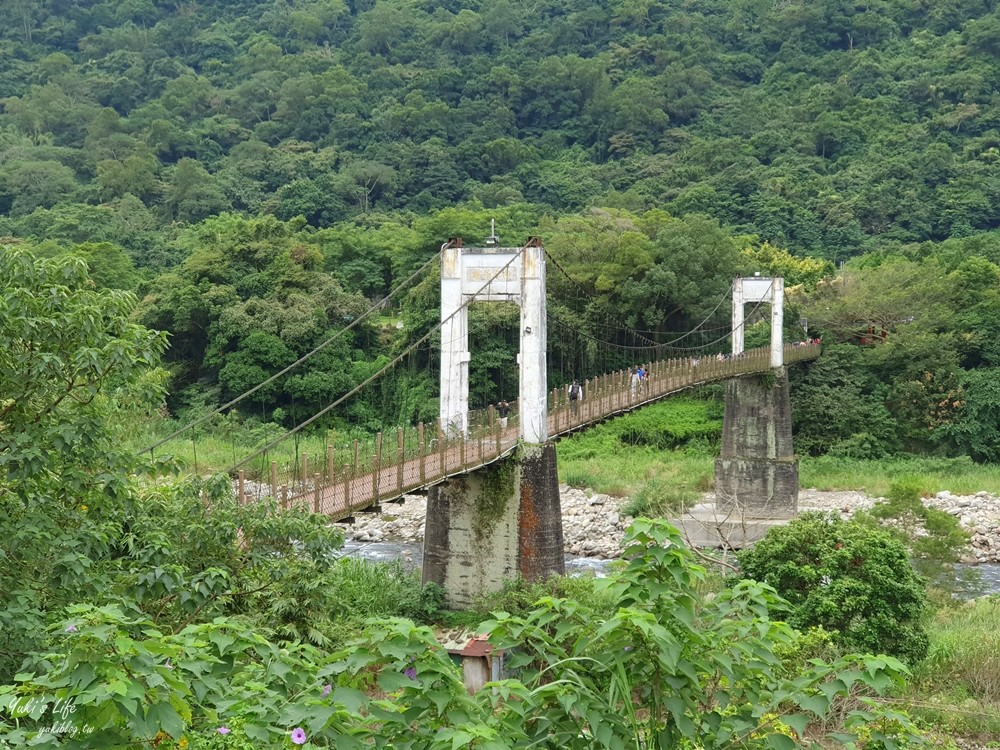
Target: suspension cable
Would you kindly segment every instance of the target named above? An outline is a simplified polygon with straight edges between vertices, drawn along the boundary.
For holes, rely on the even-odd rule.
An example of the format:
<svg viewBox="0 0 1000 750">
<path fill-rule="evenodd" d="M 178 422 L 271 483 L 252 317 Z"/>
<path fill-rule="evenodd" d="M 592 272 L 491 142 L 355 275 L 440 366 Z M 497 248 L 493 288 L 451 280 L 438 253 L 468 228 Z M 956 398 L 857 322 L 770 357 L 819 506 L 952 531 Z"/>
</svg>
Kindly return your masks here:
<svg viewBox="0 0 1000 750">
<path fill-rule="evenodd" d="M 615 349 L 634 351 L 645 351 L 651 349 L 671 348 L 683 351 L 699 351 L 715 345 L 731 337 L 732 333 L 747 326 L 749 320 L 765 301 L 761 300 L 750 311 L 739 325 L 733 328 L 726 334 L 714 340 L 696 347 L 676 347 L 665 344 L 658 344 L 652 343 L 647 346 L 630 346 L 607 341 L 585 333 L 581 334 L 596 342 Z M 574 327 L 559 319 L 557 315 L 549 315 L 558 324 L 569 330 L 579 333 L 578 327 Z"/>
<path fill-rule="evenodd" d="M 225 473 L 232 473 L 259 455 L 268 451 L 321 417 L 337 406 L 356 394 L 369 384 L 386 373 L 427 340 L 446 323 L 467 307 L 505 271 L 520 255 L 515 255 L 450 315 L 439 322 L 424 335 L 413 343 L 381 369 L 366 379 L 341 397 L 281 436 L 273 440 L 250 455 L 227 469 Z"/>
<path fill-rule="evenodd" d="M 667 342 L 657 342 L 642 334 L 647 333 L 655 333 L 650 331 L 640 331 L 624 325 L 624 329 L 639 338 L 649 342 L 650 346 L 668 346 L 687 337 L 700 330 L 721 330 L 728 327 L 722 326 L 711 329 L 702 329 L 700 328 L 714 316 L 725 301 L 731 297 L 735 281 L 730 284 L 729 289 L 720 298 L 716 306 L 705 318 L 690 330 Z M 546 256 L 553 264 L 579 291 L 583 297 L 592 299 L 593 295 L 586 290 L 574 279 L 568 273 L 554 257 L 545 249 Z"/>
<path fill-rule="evenodd" d="M 346 333 L 354 328 L 384 306 L 385 302 L 393 297 L 427 269 L 431 264 L 440 258 L 440 249 L 437 254 L 431 258 L 421 267 L 390 292 L 388 296 L 368 309 L 344 328 L 334 334 L 307 353 L 277 373 L 233 399 L 190 423 L 178 429 L 151 445 L 143 449 L 143 453 L 150 452 L 176 437 L 201 424 L 220 413 L 240 402 L 300 365 L 327 347 Z"/>
</svg>

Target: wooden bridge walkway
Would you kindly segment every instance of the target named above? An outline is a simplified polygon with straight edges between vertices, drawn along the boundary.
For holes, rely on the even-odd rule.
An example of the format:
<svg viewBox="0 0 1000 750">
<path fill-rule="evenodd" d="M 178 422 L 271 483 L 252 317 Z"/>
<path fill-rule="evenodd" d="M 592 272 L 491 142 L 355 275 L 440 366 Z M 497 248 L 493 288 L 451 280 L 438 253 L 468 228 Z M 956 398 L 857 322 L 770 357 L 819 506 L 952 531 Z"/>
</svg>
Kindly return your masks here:
<svg viewBox="0 0 1000 750">
<path fill-rule="evenodd" d="M 492 408 L 470 413 L 468 438 L 443 435 L 436 424 L 397 430 L 395 446 L 387 446 L 380 432 L 373 443 L 363 447 L 357 440 L 348 450 L 347 460 L 337 465 L 337 450 L 332 446 L 311 468 L 307 455 L 297 465 L 281 467 L 272 461 L 269 477 L 260 477 L 259 487 L 266 488 L 285 505 L 303 505 L 338 520 L 422 489 L 495 462 L 517 448 L 519 433 L 515 408 L 507 426 L 502 428 Z M 651 363 L 648 379 L 633 393 L 626 371 L 614 372 L 583 382 L 583 400 L 571 406 L 565 389 L 553 390 L 548 397 L 548 432 L 551 437 L 568 434 L 654 402 L 691 387 L 741 376 L 766 373 L 770 368 L 770 349 L 764 346 L 724 360 L 713 357 L 670 359 Z M 784 361 L 789 364 L 819 357 L 819 344 L 785 344 Z M 243 471 L 238 482 L 241 501 L 246 499 Z"/>
</svg>

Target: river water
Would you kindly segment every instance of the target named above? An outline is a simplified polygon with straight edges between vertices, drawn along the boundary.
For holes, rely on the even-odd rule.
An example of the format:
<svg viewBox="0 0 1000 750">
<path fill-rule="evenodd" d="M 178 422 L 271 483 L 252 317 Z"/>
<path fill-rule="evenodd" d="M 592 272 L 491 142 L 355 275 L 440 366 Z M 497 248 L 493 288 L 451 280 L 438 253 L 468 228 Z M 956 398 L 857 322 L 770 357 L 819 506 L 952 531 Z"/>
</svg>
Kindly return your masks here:
<svg viewBox="0 0 1000 750">
<path fill-rule="evenodd" d="M 342 551 L 342 556 L 355 556 L 370 560 L 386 562 L 400 559 L 407 570 L 421 569 L 422 561 L 422 543 L 386 542 L 362 542 L 350 540 L 346 542 Z M 565 556 L 566 570 L 568 574 L 591 572 L 598 576 L 604 575 L 611 561 L 603 559 Z"/>
<path fill-rule="evenodd" d="M 421 569 L 422 561 L 422 543 L 386 542 L 361 542 L 352 540 L 346 542 L 342 552 L 342 556 L 355 556 L 369 560 L 386 562 L 400 559 L 407 570 Z M 567 574 L 592 573 L 597 576 L 604 575 L 612 561 L 602 559 L 566 556 L 565 561 Z M 959 573 L 968 569 L 979 572 L 982 582 L 983 594 L 1000 593 L 1000 564 L 985 564 L 977 566 L 959 565 L 955 566 Z"/>
</svg>

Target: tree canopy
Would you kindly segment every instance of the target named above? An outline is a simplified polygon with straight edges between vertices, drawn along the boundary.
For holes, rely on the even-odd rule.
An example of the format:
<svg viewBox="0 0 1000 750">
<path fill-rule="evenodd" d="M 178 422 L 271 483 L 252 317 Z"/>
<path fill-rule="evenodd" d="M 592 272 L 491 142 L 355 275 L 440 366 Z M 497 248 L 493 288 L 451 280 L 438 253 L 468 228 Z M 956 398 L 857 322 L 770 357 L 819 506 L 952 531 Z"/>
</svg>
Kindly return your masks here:
<svg viewBox="0 0 1000 750">
<path fill-rule="evenodd" d="M 380 0 L 362 3 L 247 0 L 192 5 L 18 0 L 0 11 L 4 63 L 0 69 L 0 233 L 51 237 L 37 213 L 127 200 L 141 203 L 157 227 L 194 222 L 227 210 L 306 218 L 313 226 L 327 227 L 375 212 L 405 210 L 421 213 L 470 200 L 492 208 L 526 200 L 560 214 L 596 205 L 620 205 L 639 212 L 664 205 L 674 214 L 703 213 L 766 242 L 838 261 L 869 249 L 967 235 L 998 228 L 1000 138 L 996 97 L 998 8 L 979 0 L 937 6 L 894 0 L 860 5 L 834 0 L 774 4 L 715 0 L 681 4 L 608 1 L 586 4 L 483 2 L 453 8 Z M 161 262 L 149 248 L 129 247 L 139 267 Z"/>
</svg>

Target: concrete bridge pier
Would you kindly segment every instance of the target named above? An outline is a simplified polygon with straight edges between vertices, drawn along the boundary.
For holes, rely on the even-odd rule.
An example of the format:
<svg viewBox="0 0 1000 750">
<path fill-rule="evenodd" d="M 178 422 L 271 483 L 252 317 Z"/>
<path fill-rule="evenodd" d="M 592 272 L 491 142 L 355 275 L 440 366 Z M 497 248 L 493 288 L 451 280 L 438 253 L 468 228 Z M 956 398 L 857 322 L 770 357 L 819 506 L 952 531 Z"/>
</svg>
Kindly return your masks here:
<svg viewBox="0 0 1000 750">
<path fill-rule="evenodd" d="M 435 582 L 445 589 L 448 606 L 459 609 L 469 607 L 479 595 L 501 589 L 504 581 L 520 577 L 537 580 L 565 572 L 555 445 L 550 442 L 542 445 L 522 444 L 519 453 L 491 465 L 430 488 L 425 522 L 423 583 Z"/>
<path fill-rule="evenodd" d="M 442 246 L 442 353 L 440 422 L 450 433 L 468 434 L 468 302 L 514 302 L 520 306 L 519 399 L 520 445 L 514 456 L 450 479 L 429 489 L 424 542 L 423 582 L 435 582 L 444 588 L 449 607 L 466 608 L 481 594 L 501 589 L 504 581 L 521 577 L 533 580 L 564 573 L 562 525 L 554 444 L 548 440 L 547 402 L 545 256 L 541 241 L 532 237 L 522 248 L 503 248 L 493 233 L 484 248 L 465 248 L 457 237 Z"/>
<path fill-rule="evenodd" d="M 733 288 L 733 318 L 732 353 L 739 356 L 744 350 L 745 303 L 770 304 L 771 342 L 771 370 L 760 376 L 734 378 L 727 382 L 721 454 L 715 464 L 716 503 L 695 506 L 679 520 L 679 526 L 691 545 L 740 549 L 762 538 L 771 526 L 784 523 L 797 514 L 798 486 L 798 459 L 792 445 L 790 393 L 787 371 L 784 365 L 783 322 L 784 279 L 755 277 L 734 279 Z"/>
<path fill-rule="evenodd" d="M 792 447 L 790 392 L 786 368 L 772 370 L 765 376 L 732 379 L 727 383 L 721 454 L 715 464 L 715 485 L 718 510 L 752 519 L 788 519 L 796 515 L 798 495 L 798 459 Z"/>
<path fill-rule="evenodd" d="M 731 379 L 727 382 L 721 454 L 715 463 L 715 504 L 705 503 L 691 508 L 677 523 L 691 546 L 740 549 L 761 539 L 772 526 L 784 524 L 797 514 L 798 488 L 798 459 L 792 448 L 790 393 L 786 369 L 782 366 L 763 375 Z"/>
</svg>

